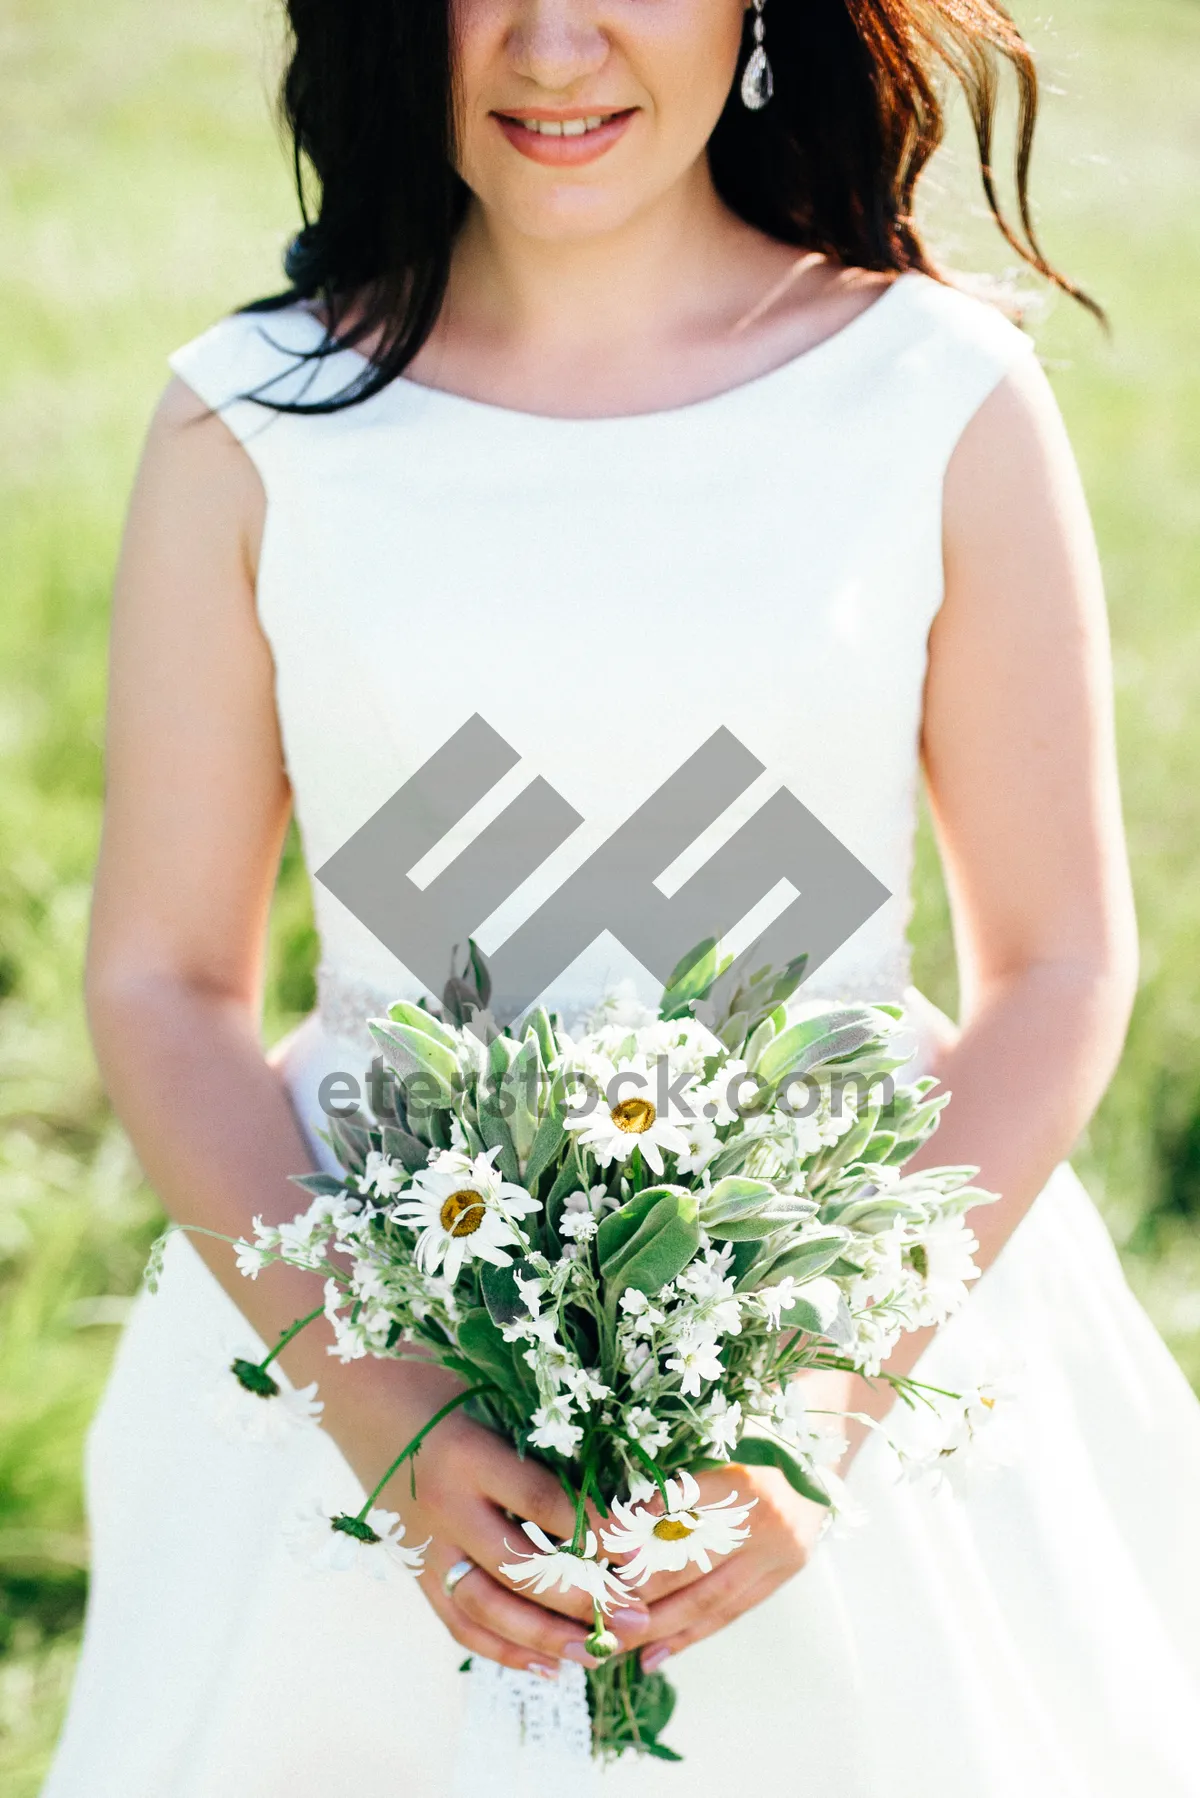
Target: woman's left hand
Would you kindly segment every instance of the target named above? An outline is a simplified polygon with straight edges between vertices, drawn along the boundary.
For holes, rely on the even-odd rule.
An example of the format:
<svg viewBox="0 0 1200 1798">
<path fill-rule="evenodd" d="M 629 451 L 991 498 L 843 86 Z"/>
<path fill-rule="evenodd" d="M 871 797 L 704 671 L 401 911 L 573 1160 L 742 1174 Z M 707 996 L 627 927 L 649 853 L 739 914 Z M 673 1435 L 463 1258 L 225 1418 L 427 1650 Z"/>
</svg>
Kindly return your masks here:
<svg viewBox="0 0 1200 1798">
<path fill-rule="evenodd" d="M 751 1532 L 747 1540 L 704 1575 L 693 1566 L 677 1574 L 657 1574 L 638 1590 L 638 1597 L 650 1604 L 650 1619 L 640 1657 L 644 1671 L 654 1671 L 670 1656 L 711 1635 L 765 1599 L 804 1567 L 830 1515 L 829 1510 L 798 1495 L 777 1469 L 735 1465 L 697 1475 L 702 1504 L 714 1503 L 736 1490 L 740 1502 L 757 1499 L 748 1521 Z"/>
</svg>

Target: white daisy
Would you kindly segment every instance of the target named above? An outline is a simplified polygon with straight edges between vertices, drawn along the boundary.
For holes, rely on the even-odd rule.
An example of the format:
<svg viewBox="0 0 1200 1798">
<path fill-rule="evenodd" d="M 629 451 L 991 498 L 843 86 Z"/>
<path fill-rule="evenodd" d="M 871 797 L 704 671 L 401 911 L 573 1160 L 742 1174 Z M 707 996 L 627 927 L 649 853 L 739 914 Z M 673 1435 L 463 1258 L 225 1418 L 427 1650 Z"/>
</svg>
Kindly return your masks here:
<svg viewBox="0 0 1200 1798">
<path fill-rule="evenodd" d="M 249 1358 L 235 1357 L 223 1369 L 219 1379 L 211 1383 L 205 1393 L 202 1407 L 224 1438 L 241 1443 L 280 1444 L 302 1430 L 318 1425 L 324 1405 L 317 1397 L 316 1381 L 299 1390 L 289 1386 L 276 1369 L 274 1375 Z"/>
<path fill-rule="evenodd" d="M 630 1557 L 620 1569 L 620 1576 L 629 1586 L 641 1586 L 657 1572 L 678 1572 L 694 1562 L 704 1574 L 712 1570 L 711 1556 L 728 1554 L 749 1536 L 746 1519 L 756 1499 L 739 1506 L 736 1492 L 709 1506 L 699 1504 L 699 1488 L 692 1475 L 685 1472 L 665 1482 L 667 1501 L 665 1510 L 655 1512 L 642 1503 L 614 1500 L 611 1508 L 617 1524 L 602 1531 L 603 1544 L 610 1553 Z"/>
<path fill-rule="evenodd" d="M 445 1280 L 454 1283 L 465 1261 L 482 1260 L 503 1267 L 524 1244 L 516 1220 L 540 1209 L 540 1202 L 518 1185 L 504 1180 L 492 1163 L 498 1148 L 473 1158 L 451 1149 L 436 1154 L 427 1168 L 416 1173 L 406 1199 L 395 1206 L 392 1214 L 397 1221 L 420 1231 L 415 1258 L 421 1271 L 430 1275 L 441 1267 Z"/>
<path fill-rule="evenodd" d="M 920 1277 L 922 1286 L 920 1310 L 922 1323 L 942 1323 L 958 1310 L 966 1300 L 968 1283 L 978 1278 L 980 1271 L 972 1259 L 979 1246 L 976 1236 L 963 1217 L 940 1216 L 924 1228 L 919 1241 L 909 1247 L 908 1258 Z"/>
<path fill-rule="evenodd" d="M 591 1531 L 587 1532 L 582 1555 L 573 1553 L 568 1546 L 554 1543 L 534 1522 L 525 1522 L 520 1526 L 535 1546 L 537 1553 L 519 1556 L 515 1561 L 499 1565 L 498 1571 L 515 1585 L 529 1590 L 535 1597 L 556 1589 L 561 1592 L 576 1590 L 584 1592 L 600 1610 L 607 1614 L 615 1600 L 625 1596 L 622 1586 L 603 1562 L 596 1560 L 597 1546 L 596 1537 Z"/>
<path fill-rule="evenodd" d="M 335 1572 L 356 1571 L 381 1581 L 402 1573 L 420 1574 L 427 1542 L 414 1549 L 403 1545 L 405 1530 L 396 1514 L 378 1509 L 369 1510 L 365 1520 L 345 1513 L 331 1513 L 327 1507 L 316 1503 L 297 1515 L 285 1529 L 285 1538 L 292 1555 L 313 1572 L 331 1571 Z"/>
<path fill-rule="evenodd" d="M 664 1153 L 687 1155 L 689 1143 L 678 1123 L 659 1111 L 654 1099 L 659 1085 L 655 1072 L 641 1059 L 613 1062 L 598 1056 L 582 1070 L 586 1077 L 586 1102 L 565 1117 L 565 1129 L 575 1132 L 581 1145 L 590 1149 L 599 1166 L 606 1167 L 614 1160 L 625 1162 L 637 1147 L 647 1165 L 660 1177 L 664 1171 Z"/>
</svg>

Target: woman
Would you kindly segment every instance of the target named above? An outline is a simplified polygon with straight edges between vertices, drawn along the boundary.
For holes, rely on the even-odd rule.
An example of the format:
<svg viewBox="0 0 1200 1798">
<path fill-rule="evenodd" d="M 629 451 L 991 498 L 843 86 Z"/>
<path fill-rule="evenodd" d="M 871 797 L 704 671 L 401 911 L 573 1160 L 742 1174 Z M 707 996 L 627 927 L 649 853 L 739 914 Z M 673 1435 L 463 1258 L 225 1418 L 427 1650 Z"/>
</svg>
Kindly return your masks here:
<svg viewBox="0 0 1200 1798">
<path fill-rule="evenodd" d="M 1196 1794 L 1199 1427 L 1196 1403 L 1126 1288 L 1095 1211 L 1064 1160 L 1112 1075 L 1135 987 L 1135 929 L 1115 772 L 1107 634 L 1092 537 L 1063 428 L 1025 337 L 996 312 L 937 280 L 910 215 L 915 187 L 941 129 L 934 82 L 947 62 L 975 107 L 987 187 L 994 61 L 1007 58 L 1022 83 L 1021 216 L 1035 91 L 1027 50 L 988 1 L 744 0 L 497 0 L 361 5 L 292 0 L 287 114 L 320 200 L 288 257 L 290 292 L 187 346 L 152 427 L 130 517 L 114 620 L 108 806 L 89 965 L 90 1017 L 109 1090 L 172 1217 L 228 1236 L 297 1208 L 287 1176 L 322 1161 L 320 1082 L 367 1061 L 356 1020 L 422 983 L 320 883 L 321 1008 L 269 1064 L 258 1046 L 263 937 L 279 851 L 293 799 L 314 870 L 477 713 L 584 821 L 524 890 L 524 916 L 723 725 L 885 884 L 892 897 L 810 976 L 807 992 L 905 999 L 923 1018 L 919 1058 L 954 1094 L 925 1162 L 971 1162 L 1000 1201 L 977 1214 L 984 1276 L 962 1313 L 903 1362 L 944 1387 L 993 1375 L 1014 1388 L 1006 1463 L 963 1495 L 900 1482 L 887 1441 L 859 1425 L 847 1487 L 867 1521 L 816 1546 L 823 1516 L 766 1468 L 704 1477 L 758 1498 L 750 1542 L 702 1578 L 660 1579 L 613 1621 L 624 1647 L 672 1668 L 683 1769 L 626 1758 L 605 1778 L 614 1795 L 755 1786 L 832 1798 Z M 533 1774 L 457 1748 L 463 1650 L 552 1678 L 588 1631 L 568 1599 L 519 1597 L 498 1573 L 512 1512 L 563 1535 L 571 1517 L 555 1481 L 459 1412 L 422 1449 L 416 1497 L 399 1480 L 384 1497 L 429 1549 L 424 1577 L 396 1587 L 305 1577 L 283 1545 L 287 1520 L 315 1499 L 346 1507 L 455 1385 L 436 1369 L 331 1361 L 313 1329 L 288 1352 L 294 1383 L 320 1378 L 325 1427 L 268 1450 L 225 1444 L 201 1401 L 239 1341 L 268 1341 L 315 1302 L 310 1276 L 288 1269 L 248 1284 L 221 1242 L 174 1237 L 158 1296 L 139 1301 L 89 1447 L 96 1569 L 87 1639 L 52 1798 L 530 1792 Z M 905 926 L 917 767 L 924 767 L 953 902 L 964 1005 L 957 1029 L 909 988 Z M 603 937 L 544 996 L 571 1017 L 644 969 Z M 840 1379 L 828 1402 L 881 1416 L 885 1400 Z M 1050 275 L 1032 236 L 1009 239 Z M 915 1425 L 886 1417 L 901 1448 Z"/>
</svg>

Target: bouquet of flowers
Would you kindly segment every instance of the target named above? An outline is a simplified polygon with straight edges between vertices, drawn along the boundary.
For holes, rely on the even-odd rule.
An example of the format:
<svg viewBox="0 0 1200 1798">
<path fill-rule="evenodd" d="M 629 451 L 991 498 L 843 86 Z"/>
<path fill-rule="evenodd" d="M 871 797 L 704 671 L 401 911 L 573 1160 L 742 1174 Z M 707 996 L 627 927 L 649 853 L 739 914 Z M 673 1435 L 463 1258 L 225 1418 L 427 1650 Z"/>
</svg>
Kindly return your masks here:
<svg viewBox="0 0 1200 1798">
<path fill-rule="evenodd" d="M 249 1276 L 277 1259 L 324 1275 L 325 1307 L 341 1357 L 430 1355 L 462 1378 L 462 1390 L 398 1455 L 358 1514 L 315 1518 L 331 1563 L 374 1556 L 420 1569 L 420 1555 L 373 1500 L 455 1404 L 554 1470 L 576 1504 L 574 1535 L 558 1543 L 530 1521 L 502 1574 L 530 1594 L 578 1588 L 594 1607 L 587 1692 L 593 1753 L 675 1756 L 661 1739 L 674 1699 L 662 1673 L 645 1673 L 604 1625 L 610 1608 L 660 1570 L 707 1569 L 749 1536 L 753 1514 L 737 1493 L 705 1505 L 694 1474 L 723 1464 L 771 1466 L 817 1505 L 836 1506 L 840 1487 L 829 1463 L 841 1449 L 808 1413 L 792 1378 L 804 1368 L 852 1369 L 874 1379 L 902 1332 L 944 1320 L 964 1299 L 976 1242 L 962 1214 L 991 1196 L 970 1185 L 975 1167 L 901 1170 L 934 1129 L 948 1095 L 932 1096 L 933 1077 L 896 1087 L 901 1007 L 794 1002 L 805 960 L 732 978 L 711 940 L 678 965 L 654 1014 L 612 1000 L 574 1038 L 544 1009 L 503 1030 L 488 1013 L 488 973 L 472 944 L 466 973 L 450 981 L 442 1008 L 402 1002 L 369 1024 L 390 1074 L 386 1105 L 329 1126 L 342 1173 L 298 1176 L 312 1203 L 292 1224 L 256 1227 L 237 1255 Z M 279 1395 L 269 1365 L 283 1342 L 261 1363 L 233 1362 L 239 1385 L 262 1398 Z M 914 1382 L 884 1374 L 910 1403 L 930 1396 Z"/>
</svg>

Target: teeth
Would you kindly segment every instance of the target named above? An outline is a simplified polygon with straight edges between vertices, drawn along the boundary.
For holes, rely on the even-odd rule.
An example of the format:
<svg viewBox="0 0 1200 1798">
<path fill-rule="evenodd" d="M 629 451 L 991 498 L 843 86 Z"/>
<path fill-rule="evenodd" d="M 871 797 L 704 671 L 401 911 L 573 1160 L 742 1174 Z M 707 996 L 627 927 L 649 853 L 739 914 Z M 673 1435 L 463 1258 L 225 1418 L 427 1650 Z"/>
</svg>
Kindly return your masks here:
<svg viewBox="0 0 1200 1798">
<path fill-rule="evenodd" d="M 589 115 L 583 118 L 558 121 L 550 120 L 540 121 L 527 118 L 521 121 L 527 130 L 547 136 L 578 136 L 597 129 L 614 115 Z"/>
</svg>

